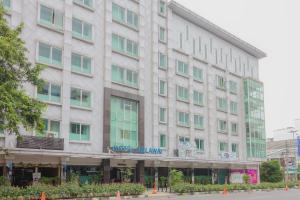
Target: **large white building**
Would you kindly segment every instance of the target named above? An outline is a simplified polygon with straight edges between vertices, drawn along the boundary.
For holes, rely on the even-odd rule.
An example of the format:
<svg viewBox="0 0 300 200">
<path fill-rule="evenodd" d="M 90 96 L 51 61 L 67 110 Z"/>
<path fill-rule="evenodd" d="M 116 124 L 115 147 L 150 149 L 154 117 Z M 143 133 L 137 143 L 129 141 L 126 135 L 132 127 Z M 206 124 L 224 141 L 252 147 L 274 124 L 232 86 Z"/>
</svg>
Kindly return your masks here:
<svg viewBox="0 0 300 200">
<path fill-rule="evenodd" d="M 42 88 L 36 88 L 26 84 L 25 88 L 28 94 L 47 103 L 48 107 L 43 115 L 45 122 L 45 132 L 41 133 L 22 131 L 23 140 L 17 142 L 15 137 L 4 132 L 0 136 L 0 147 L 7 149 L 7 154 L 0 156 L 0 163 L 3 167 L 3 174 L 11 177 L 16 184 L 22 180 L 31 180 L 31 172 L 39 172 L 44 176 L 59 176 L 63 181 L 69 172 L 78 171 L 83 177 L 88 178 L 92 172 L 102 172 L 104 182 L 120 179 L 119 167 L 131 167 L 135 169 L 135 180 L 140 182 L 159 176 L 167 176 L 168 169 L 175 168 L 181 169 L 187 177 L 208 176 L 215 182 L 223 183 L 229 180 L 230 173 L 248 172 L 253 177 L 253 183 L 260 180 L 257 176 L 259 163 L 266 155 L 263 98 L 263 86 L 259 79 L 258 60 L 267 55 L 263 52 L 174 1 L 152 0 L 4 0 L 7 20 L 12 27 L 25 23 L 22 38 L 27 44 L 29 61 L 47 65 L 40 76 L 48 83 Z"/>
</svg>

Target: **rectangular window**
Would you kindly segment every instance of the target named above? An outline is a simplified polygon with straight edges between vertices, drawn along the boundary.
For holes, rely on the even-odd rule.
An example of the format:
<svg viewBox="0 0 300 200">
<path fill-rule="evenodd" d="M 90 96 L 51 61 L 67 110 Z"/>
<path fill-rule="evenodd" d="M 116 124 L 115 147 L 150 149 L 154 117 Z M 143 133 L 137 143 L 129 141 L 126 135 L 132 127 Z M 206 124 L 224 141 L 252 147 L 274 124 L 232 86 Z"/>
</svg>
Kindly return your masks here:
<svg viewBox="0 0 300 200">
<path fill-rule="evenodd" d="M 164 134 L 160 134 L 160 143 L 159 141 L 160 145 L 160 148 L 166 148 L 167 138 L 166 140 L 166 135 Z"/>
<path fill-rule="evenodd" d="M 231 146 L 231 152 L 235 154 L 237 157 L 239 152 L 238 144 L 234 143 L 232 143 Z"/>
<path fill-rule="evenodd" d="M 4 9 L 6 10 L 10 10 L 11 8 L 11 0 L 0 0 L 0 4 L 3 5 Z"/>
<path fill-rule="evenodd" d="M 180 75 L 187 76 L 188 76 L 188 64 L 184 62 L 177 60 L 176 61 L 176 73 Z"/>
<path fill-rule="evenodd" d="M 190 138 L 188 137 L 179 136 L 179 143 L 186 144 L 186 143 L 190 143 Z"/>
<path fill-rule="evenodd" d="M 238 91 L 237 87 L 237 83 L 234 81 L 230 80 L 229 83 L 229 89 L 231 93 L 236 94 L 237 94 L 237 89 Z"/>
<path fill-rule="evenodd" d="M 91 58 L 81 55 L 74 53 L 72 53 L 71 58 L 71 69 L 73 72 L 77 72 L 87 74 L 91 74 Z"/>
<path fill-rule="evenodd" d="M 164 15 L 166 15 L 166 2 L 162 0 L 160 0 L 159 3 L 159 14 Z"/>
<path fill-rule="evenodd" d="M 112 34 L 112 49 L 115 51 L 122 52 L 120 53 L 125 53 L 130 56 L 137 57 L 138 57 L 138 43 L 128 39 L 126 39 L 118 35 L 114 34 Z"/>
<path fill-rule="evenodd" d="M 230 102 L 230 113 L 233 114 L 237 114 L 238 113 L 238 109 L 237 102 L 231 101 Z"/>
<path fill-rule="evenodd" d="M 167 85 L 166 81 L 162 80 L 159 80 L 159 95 L 164 96 L 168 95 L 167 94 Z"/>
<path fill-rule="evenodd" d="M 44 86 L 39 86 L 37 90 L 37 99 L 43 101 L 49 102 L 60 103 L 61 101 L 61 86 L 57 84 L 53 84 L 48 82 L 46 82 L 42 85 Z"/>
<path fill-rule="evenodd" d="M 204 121 L 203 116 L 196 114 L 194 116 L 194 125 L 195 129 L 204 129 Z"/>
<path fill-rule="evenodd" d="M 183 38 L 182 33 L 180 33 L 179 41 L 180 39 L 179 43 L 180 45 L 180 49 L 184 48 L 183 47 L 183 40 L 182 42 Z"/>
<path fill-rule="evenodd" d="M 126 9 L 114 3 L 112 3 L 112 19 L 119 22 L 127 25 L 136 29 L 138 28 L 139 21 L 138 16 L 136 13 L 130 10 L 126 10 Z"/>
<path fill-rule="evenodd" d="M 186 126 L 186 127 L 190 126 L 189 113 L 181 112 L 177 112 L 177 124 L 180 126 Z"/>
<path fill-rule="evenodd" d="M 218 120 L 218 132 L 227 133 L 227 121 L 223 120 Z"/>
<path fill-rule="evenodd" d="M 238 124 L 233 122 L 231 124 L 231 134 L 235 136 L 239 135 L 238 134 Z"/>
<path fill-rule="evenodd" d="M 93 0 L 74 0 L 74 2 L 87 7 L 92 8 L 93 8 Z"/>
<path fill-rule="evenodd" d="M 198 105 L 203 106 L 203 93 L 199 92 L 194 90 L 193 93 L 193 101 L 194 105 Z"/>
<path fill-rule="evenodd" d="M 189 100 L 189 93 L 188 88 L 183 87 L 179 86 L 176 86 L 176 90 L 177 100 L 184 101 L 188 102 Z"/>
<path fill-rule="evenodd" d="M 83 21 L 79 19 L 73 17 L 72 20 L 72 35 L 77 38 L 89 41 L 92 41 L 93 37 L 92 32 L 92 25 L 89 23 Z"/>
<path fill-rule="evenodd" d="M 166 42 L 166 32 L 165 28 L 161 27 L 159 27 L 159 41 L 164 42 Z"/>
<path fill-rule="evenodd" d="M 70 102 L 71 106 L 73 106 L 89 108 L 91 107 L 91 92 L 76 88 L 71 88 L 71 94 L 70 98 L 71 98 Z"/>
<path fill-rule="evenodd" d="M 217 110 L 225 112 L 227 112 L 227 99 L 222 97 L 217 97 Z"/>
<path fill-rule="evenodd" d="M 37 135 L 37 136 L 48 137 L 52 137 L 59 138 L 60 134 L 60 121 L 51 120 L 47 119 L 43 119 L 44 128 L 42 132 L 38 132 Z"/>
<path fill-rule="evenodd" d="M 226 88 L 226 79 L 224 77 L 217 75 L 216 76 L 216 87 L 219 89 L 226 90 L 227 86 Z"/>
<path fill-rule="evenodd" d="M 131 100 L 126 99 L 112 96 L 110 100 L 110 113 L 111 111 L 110 120 L 110 146 L 129 146 L 133 148 L 138 147 L 138 118 L 139 120 L 138 113 L 138 102 Z"/>
<path fill-rule="evenodd" d="M 160 52 L 159 53 L 159 68 L 163 69 L 167 69 L 167 56 L 164 54 Z"/>
<path fill-rule="evenodd" d="M 63 24 L 64 18 L 63 13 L 60 12 L 51 8 L 47 7 L 43 5 L 40 5 L 39 22 L 42 25 L 59 30 L 63 30 Z"/>
<path fill-rule="evenodd" d="M 194 66 L 193 69 L 193 76 L 194 80 L 202 82 L 203 80 L 203 70 Z"/>
<path fill-rule="evenodd" d="M 201 139 L 196 138 L 195 141 L 195 145 L 197 150 L 203 152 L 204 150 L 204 141 L 205 140 Z"/>
<path fill-rule="evenodd" d="M 38 44 L 38 62 L 48 65 L 50 65 L 58 67 L 62 67 L 62 49 L 40 42 Z"/>
<path fill-rule="evenodd" d="M 160 107 L 159 110 L 159 122 L 162 123 L 167 123 L 167 109 L 165 108 Z"/>
<path fill-rule="evenodd" d="M 228 152 L 228 143 L 224 142 L 219 142 L 219 152 Z"/>
<path fill-rule="evenodd" d="M 90 125 L 89 125 L 78 123 L 71 122 L 70 125 L 70 131 L 69 140 L 72 141 L 90 141 Z"/>
<path fill-rule="evenodd" d="M 112 65 L 111 79 L 112 81 L 113 82 L 126 85 L 132 87 L 137 88 L 138 86 L 138 73 L 131 70 L 120 67 L 116 65 Z"/>
</svg>

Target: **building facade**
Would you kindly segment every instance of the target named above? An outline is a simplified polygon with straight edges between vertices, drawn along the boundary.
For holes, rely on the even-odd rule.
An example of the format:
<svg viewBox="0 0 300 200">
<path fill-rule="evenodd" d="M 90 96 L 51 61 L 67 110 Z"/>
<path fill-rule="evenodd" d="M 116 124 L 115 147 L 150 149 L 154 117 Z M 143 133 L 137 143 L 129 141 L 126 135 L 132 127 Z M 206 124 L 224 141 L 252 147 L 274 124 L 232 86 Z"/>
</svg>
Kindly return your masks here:
<svg viewBox="0 0 300 200">
<path fill-rule="evenodd" d="M 26 1 L 12 0 L 4 0 L 7 21 L 13 28 L 23 22 L 25 26 L 21 36 L 27 44 L 29 61 L 47 66 L 40 75 L 46 83 L 44 87 L 38 88 L 28 85 L 24 86 L 29 95 L 47 103 L 47 109 L 44 113 L 45 131 L 41 133 L 21 131 L 24 139 L 18 142 L 14 136 L 3 131 L 0 141 L 0 146 L 6 149 L 6 154 L 0 157 L 0 163 L 3 167 L 3 174 L 10 177 L 16 184 L 22 180 L 32 180 L 32 174 L 40 173 L 44 176 L 57 176 L 64 180 L 69 172 L 79 172 L 83 179 L 88 179 L 91 174 L 101 172 L 103 176 L 103 182 L 120 181 L 120 168 L 129 167 L 135 171 L 134 180 L 140 182 L 168 175 L 168 171 L 173 168 L 180 169 L 193 182 L 195 176 L 209 176 L 214 183 L 236 182 L 242 178 L 237 174 L 247 172 L 253 177 L 253 183 L 259 181 L 258 172 L 258 163 L 266 158 L 263 98 L 263 85 L 259 80 L 258 60 L 266 56 L 265 53 L 236 37 L 174 1 L 154 0 L 30 0 Z M 237 180 L 232 180 L 234 174 Z"/>
</svg>

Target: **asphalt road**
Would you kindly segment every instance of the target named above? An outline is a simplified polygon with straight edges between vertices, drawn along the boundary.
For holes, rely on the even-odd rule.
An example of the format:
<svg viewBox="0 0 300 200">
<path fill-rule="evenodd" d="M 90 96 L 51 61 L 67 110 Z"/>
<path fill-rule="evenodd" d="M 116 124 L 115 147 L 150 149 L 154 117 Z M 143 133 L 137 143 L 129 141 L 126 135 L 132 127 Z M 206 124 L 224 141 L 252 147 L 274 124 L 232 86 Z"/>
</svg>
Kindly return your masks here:
<svg viewBox="0 0 300 200">
<path fill-rule="evenodd" d="M 225 196 L 221 194 L 213 194 L 193 195 L 188 195 L 169 197 L 154 197 L 142 198 L 138 198 L 138 200 L 300 200 L 300 190 L 290 190 L 288 191 L 280 191 L 260 192 L 255 192 L 247 193 L 249 192 L 235 193 L 229 193 L 229 194 Z"/>
</svg>

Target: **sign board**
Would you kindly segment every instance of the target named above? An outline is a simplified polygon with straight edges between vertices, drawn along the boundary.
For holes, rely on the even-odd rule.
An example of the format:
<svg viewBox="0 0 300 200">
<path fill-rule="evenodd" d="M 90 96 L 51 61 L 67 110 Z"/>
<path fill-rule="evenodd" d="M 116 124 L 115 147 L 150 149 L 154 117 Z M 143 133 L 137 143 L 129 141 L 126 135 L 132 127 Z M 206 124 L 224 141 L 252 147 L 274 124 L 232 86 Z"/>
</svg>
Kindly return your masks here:
<svg viewBox="0 0 300 200">
<path fill-rule="evenodd" d="M 195 157 L 196 150 L 195 146 L 194 146 L 189 142 L 179 142 L 178 147 L 178 157 L 183 157 L 188 158 L 188 157 L 192 158 L 190 157 Z"/>
<path fill-rule="evenodd" d="M 219 158 L 222 160 L 228 161 L 237 160 L 237 154 L 235 153 L 226 152 L 222 152 L 220 153 L 219 154 Z"/>
<path fill-rule="evenodd" d="M 230 183 L 243 184 L 243 173 L 238 172 L 234 172 L 230 174 Z"/>
<path fill-rule="evenodd" d="M 115 146 L 111 147 L 111 149 L 113 152 L 125 153 L 129 153 L 144 154 L 162 154 L 162 150 L 161 148 L 151 147 L 141 147 L 133 148 L 129 146 Z"/>
</svg>

